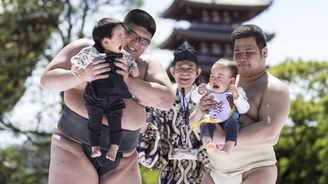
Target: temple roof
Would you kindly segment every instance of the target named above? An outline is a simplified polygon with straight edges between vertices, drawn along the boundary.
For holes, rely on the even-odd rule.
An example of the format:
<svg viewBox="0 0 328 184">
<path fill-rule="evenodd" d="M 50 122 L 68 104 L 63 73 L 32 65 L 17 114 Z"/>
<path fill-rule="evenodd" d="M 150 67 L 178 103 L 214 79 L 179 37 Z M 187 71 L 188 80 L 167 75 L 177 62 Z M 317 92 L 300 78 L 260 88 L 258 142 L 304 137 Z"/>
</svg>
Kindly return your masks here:
<svg viewBox="0 0 328 184">
<path fill-rule="evenodd" d="M 266 6 L 271 4 L 272 0 L 183 0 L 183 1 L 191 3 L 206 4 L 227 5 L 232 6 Z M 179 1 L 181 0 L 177 0 Z"/>
<path fill-rule="evenodd" d="M 232 52 L 233 54 L 231 39 L 231 34 L 234 29 L 240 25 L 256 16 L 265 10 L 271 5 L 273 0 L 173 0 L 172 4 L 162 13 L 161 17 L 177 20 L 185 20 L 190 22 L 190 27 L 186 29 L 184 28 L 175 28 L 167 39 L 159 45 L 160 48 L 165 49 L 174 50 L 180 46 L 185 41 L 187 41 L 197 50 L 198 54 L 199 65 L 203 70 L 201 76 L 207 79 L 212 65 L 218 58 L 224 57 L 232 59 Z M 274 33 L 266 33 L 267 41 L 269 41 L 274 37 Z"/>
<path fill-rule="evenodd" d="M 272 4 L 272 0 L 174 0 L 172 4 L 162 13 L 161 17 L 168 18 L 178 20 L 189 20 L 189 21 L 193 19 L 193 11 L 209 10 L 224 11 L 236 11 L 240 12 L 238 19 L 241 23 L 242 22 L 249 20 L 259 14 L 266 9 Z"/>
<path fill-rule="evenodd" d="M 179 29 L 175 28 L 171 34 L 164 42 L 159 45 L 160 48 L 165 49 L 173 50 L 177 48 L 183 41 L 188 40 L 186 41 L 203 42 L 229 42 L 231 41 L 230 37 L 232 30 L 233 32 L 233 27 L 231 26 L 225 26 L 225 28 L 224 28 L 220 26 L 213 26 L 200 25 L 196 26 L 192 26 L 188 29 Z M 207 28 L 203 27 L 206 26 Z"/>
<path fill-rule="evenodd" d="M 214 42 L 220 43 L 224 42 L 229 43 L 231 42 L 231 34 L 234 29 L 234 27 L 230 25 L 231 26 L 215 25 L 217 26 L 210 25 L 198 24 L 196 25 L 192 25 L 189 29 L 185 29 L 175 28 L 167 39 L 159 45 L 159 48 L 165 49 L 174 50 L 179 47 L 182 43 L 183 41 L 196 42 L 207 42 L 216 43 Z M 269 33 L 271 34 L 266 33 L 267 39 L 267 41 L 269 41 L 274 37 L 274 33 Z"/>
</svg>

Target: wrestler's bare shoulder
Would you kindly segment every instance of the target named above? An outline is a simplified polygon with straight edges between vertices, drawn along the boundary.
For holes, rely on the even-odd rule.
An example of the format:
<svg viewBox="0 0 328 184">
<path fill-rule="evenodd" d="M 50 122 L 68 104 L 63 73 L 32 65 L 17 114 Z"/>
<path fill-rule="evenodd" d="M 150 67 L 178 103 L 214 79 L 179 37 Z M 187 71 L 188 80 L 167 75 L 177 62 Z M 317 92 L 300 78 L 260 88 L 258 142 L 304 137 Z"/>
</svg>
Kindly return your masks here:
<svg viewBox="0 0 328 184">
<path fill-rule="evenodd" d="M 138 60 L 138 66 L 140 65 L 141 68 L 146 70 L 146 71 L 148 70 L 148 66 L 152 63 L 153 63 L 155 59 L 150 55 L 141 55 Z"/>
<path fill-rule="evenodd" d="M 156 58 L 152 56 L 148 55 L 143 55 L 140 57 L 142 60 L 142 62 L 146 68 L 146 75 L 145 80 L 151 80 L 155 79 L 152 77 L 158 78 L 165 77 L 161 75 L 166 75 L 165 69 L 164 68 L 160 61 Z M 151 78 L 146 78 L 149 77 Z"/>
<path fill-rule="evenodd" d="M 149 64 L 151 62 L 155 59 L 154 57 L 148 54 L 144 54 L 142 55 L 141 55 L 139 59 L 140 61 L 141 62 L 145 64 Z"/>
<path fill-rule="evenodd" d="M 85 47 L 90 46 L 94 44 L 94 41 L 90 39 L 84 38 L 80 38 L 82 39 L 78 39 L 70 43 L 71 45 L 76 46 Z"/>
<path fill-rule="evenodd" d="M 150 55 L 144 55 L 140 56 L 141 61 L 144 65 L 148 67 L 148 69 L 151 69 L 155 67 L 162 66 L 160 61 L 156 58 Z"/>
<path fill-rule="evenodd" d="M 53 59 L 48 65 L 46 69 L 45 68 L 45 73 L 50 70 L 57 68 L 69 69 L 71 68 L 71 64 L 70 59 L 71 58 L 83 49 L 83 48 L 91 46 L 93 43 L 93 41 L 89 39 L 78 39 L 68 44 L 62 49 L 60 51 Z"/>
<path fill-rule="evenodd" d="M 149 55 L 141 55 L 139 59 L 138 60 L 138 67 L 142 76 L 139 77 L 145 80 L 151 80 L 154 78 L 149 78 L 149 76 L 153 76 L 160 71 L 162 71 L 163 70 L 159 68 L 162 67 L 161 63 L 155 58 L 153 56 Z"/>
<path fill-rule="evenodd" d="M 92 40 L 84 38 L 80 39 L 79 39 L 72 42 L 65 46 L 64 49 L 61 50 L 61 52 L 63 52 L 70 56 L 71 55 L 75 55 L 81 50 L 86 47 L 92 46 L 95 43 Z"/>
<path fill-rule="evenodd" d="M 289 89 L 287 85 L 282 81 L 276 77 L 269 73 L 268 74 L 268 89 L 273 91 L 280 92 L 287 92 L 288 94 Z"/>
</svg>

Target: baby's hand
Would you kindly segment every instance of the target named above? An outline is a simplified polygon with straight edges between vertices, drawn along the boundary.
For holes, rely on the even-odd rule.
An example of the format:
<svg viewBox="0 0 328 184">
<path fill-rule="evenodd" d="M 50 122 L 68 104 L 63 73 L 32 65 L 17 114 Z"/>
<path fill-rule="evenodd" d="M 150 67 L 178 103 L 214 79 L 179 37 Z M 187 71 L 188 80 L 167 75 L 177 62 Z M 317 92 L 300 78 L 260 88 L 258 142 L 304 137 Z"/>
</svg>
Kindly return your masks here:
<svg viewBox="0 0 328 184">
<path fill-rule="evenodd" d="M 231 85 L 230 88 L 231 94 L 232 92 L 233 97 L 235 100 L 238 99 L 239 96 L 236 85 Z"/>
<path fill-rule="evenodd" d="M 198 92 L 201 96 L 202 95 L 206 92 L 206 84 L 205 83 L 201 83 L 198 87 Z"/>
</svg>

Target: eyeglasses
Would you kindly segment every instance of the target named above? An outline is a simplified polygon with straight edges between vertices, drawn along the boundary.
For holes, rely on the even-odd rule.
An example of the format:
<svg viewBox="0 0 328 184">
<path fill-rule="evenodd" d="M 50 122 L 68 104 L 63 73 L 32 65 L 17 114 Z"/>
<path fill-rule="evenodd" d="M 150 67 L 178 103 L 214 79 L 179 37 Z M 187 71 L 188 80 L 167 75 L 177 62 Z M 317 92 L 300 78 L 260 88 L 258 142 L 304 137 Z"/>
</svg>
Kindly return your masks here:
<svg viewBox="0 0 328 184">
<path fill-rule="evenodd" d="M 148 46 L 151 42 L 151 41 L 145 38 L 141 37 L 136 33 L 132 30 L 128 30 L 127 33 L 127 37 L 134 41 L 138 41 L 141 45 L 146 46 Z"/>
</svg>

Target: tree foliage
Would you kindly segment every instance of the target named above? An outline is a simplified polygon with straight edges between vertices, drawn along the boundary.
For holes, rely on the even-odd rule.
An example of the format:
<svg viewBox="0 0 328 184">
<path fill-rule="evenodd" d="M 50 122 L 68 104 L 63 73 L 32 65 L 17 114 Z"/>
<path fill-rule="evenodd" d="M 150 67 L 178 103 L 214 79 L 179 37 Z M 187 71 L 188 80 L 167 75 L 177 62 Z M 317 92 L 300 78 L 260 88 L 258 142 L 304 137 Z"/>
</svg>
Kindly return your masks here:
<svg viewBox="0 0 328 184">
<path fill-rule="evenodd" d="M 35 145 L 30 142 L 26 142 L 23 146 L 19 145 L 13 145 L 4 150 L 0 150 L 0 184 L 42 184 L 47 183 L 48 168 L 49 152 L 49 144 L 42 144 Z"/>
<path fill-rule="evenodd" d="M 1 26 L 0 42 L 2 43 L 0 46 L 0 97 L 1 101 L 0 110 L 0 116 L 12 109 L 25 90 L 24 84 L 27 77 L 30 76 L 35 64 L 43 53 L 45 47 L 48 43 L 51 34 L 58 25 L 58 18 L 62 10 L 62 6 L 54 1 L 24 0 L 9 0 L 7 1 L 1 1 L 0 28 Z"/>
<path fill-rule="evenodd" d="M 292 99 L 290 115 L 292 122 L 284 127 L 279 143 L 275 148 L 278 159 L 279 169 L 279 174 L 278 183 L 296 183 L 300 184 L 315 183 L 321 184 L 328 183 L 328 134 L 328 127 L 327 123 L 328 115 L 328 90 L 327 86 L 328 82 L 328 62 L 309 61 L 307 62 L 300 60 L 297 61 L 287 60 L 285 62 L 270 69 L 271 73 L 288 83 L 293 99 Z"/>
<path fill-rule="evenodd" d="M 25 91 L 24 85 L 26 78 L 30 76 L 37 62 L 42 59 L 46 59 L 48 62 L 53 58 L 53 54 L 50 54 L 45 51 L 54 47 L 61 48 L 70 42 L 74 39 L 83 37 L 85 29 L 86 23 L 91 16 L 96 12 L 105 7 L 110 8 L 109 4 L 114 3 L 123 7 L 129 8 L 141 5 L 143 0 L 122 0 L 118 1 L 108 0 L 82 0 L 78 1 L 62 0 L 6 0 L 0 2 L 0 25 L 1 29 L 0 42 L 2 43 L 0 46 L 0 85 L 2 86 L 0 90 L 0 99 L 2 99 L 0 107 L 0 118 L 6 112 L 12 109 L 16 103 Z M 53 35 L 59 35 L 59 39 L 53 39 Z"/>
</svg>

